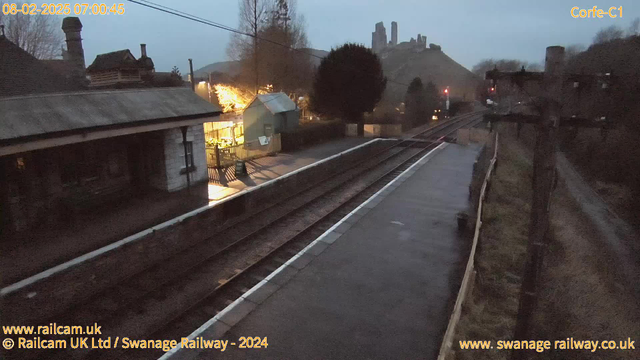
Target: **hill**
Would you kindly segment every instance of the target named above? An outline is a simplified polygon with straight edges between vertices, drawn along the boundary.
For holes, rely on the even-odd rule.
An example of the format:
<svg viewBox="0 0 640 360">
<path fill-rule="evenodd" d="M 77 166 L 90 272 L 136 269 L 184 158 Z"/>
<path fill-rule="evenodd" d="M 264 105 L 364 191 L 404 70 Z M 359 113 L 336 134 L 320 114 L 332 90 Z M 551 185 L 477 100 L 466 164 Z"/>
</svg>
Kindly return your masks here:
<svg viewBox="0 0 640 360">
<path fill-rule="evenodd" d="M 396 47 L 381 54 L 384 73 L 390 81 L 387 86 L 386 98 L 394 102 L 404 101 L 406 86 L 395 84 L 394 82 L 409 84 L 413 78 L 419 76 L 425 84 L 431 80 L 441 90 L 450 85 L 450 94 L 453 100 L 457 98 L 470 100 L 474 99 L 476 88 L 481 79 L 464 67 L 456 62 L 440 50 L 427 49 L 417 52 L 413 49 L 409 48 Z M 210 64 L 194 71 L 194 77 L 206 77 L 208 73 L 219 72 L 231 79 L 240 73 L 240 65 L 238 61 L 225 61 Z M 314 66 L 318 66 L 323 58 L 328 55 L 328 51 L 310 48 L 300 49 L 311 54 L 311 60 Z"/>
<path fill-rule="evenodd" d="M 194 77 L 198 78 L 202 77 L 206 77 L 210 73 L 215 72 L 219 72 L 225 74 L 230 77 L 234 77 L 239 74 L 240 70 L 240 66 L 239 61 L 223 61 L 209 64 L 201 68 L 194 71 Z M 312 55 L 311 60 L 314 66 L 319 66 L 321 59 L 317 57 L 323 58 L 329 53 L 326 51 L 317 49 L 309 48 L 304 48 L 300 50 L 307 52 Z M 184 78 L 186 81 L 189 77 L 185 74 Z"/>
<path fill-rule="evenodd" d="M 406 91 L 406 87 L 395 83 L 409 84 L 414 77 L 420 77 L 424 83 L 433 82 L 440 91 L 449 86 L 451 99 L 460 99 L 473 100 L 477 87 L 480 83 L 481 79 L 440 50 L 428 49 L 417 51 L 410 49 L 400 49 L 396 48 L 385 52 L 381 54 L 384 73 L 390 81 L 387 85 L 387 99 L 396 102 L 403 101 Z"/>
<path fill-rule="evenodd" d="M 207 65 L 201 68 L 194 71 L 194 77 L 199 78 L 208 76 L 208 74 L 214 72 L 218 72 L 226 74 L 231 77 L 236 76 L 240 70 L 239 61 L 225 61 L 223 62 L 218 62 Z M 189 76 L 182 76 L 187 80 Z"/>
<path fill-rule="evenodd" d="M 301 50 L 306 52 L 313 56 L 311 56 L 311 60 L 314 66 L 318 67 L 320 63 L 322 59 L 322 58 L 326 57 L 329 53 L 328 51 L 310 48 L 303 48 L 305 49 L 301 49 Z"/>
</svg>

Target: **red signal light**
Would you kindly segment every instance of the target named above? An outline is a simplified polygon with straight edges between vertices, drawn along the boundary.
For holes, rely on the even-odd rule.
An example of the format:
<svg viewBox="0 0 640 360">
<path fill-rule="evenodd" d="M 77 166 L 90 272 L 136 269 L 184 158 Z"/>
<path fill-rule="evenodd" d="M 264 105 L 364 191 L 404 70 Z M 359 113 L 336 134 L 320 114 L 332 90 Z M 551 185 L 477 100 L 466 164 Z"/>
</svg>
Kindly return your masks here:
<svg viewBox="0 0 640 360">
<path fill-rule="evenodd" d="M 448 89 L 445 89 L 444 92 L 446 95 L 448 93 Z"/>
<path fill-rule="evenodd" d="M 491 89 L 492 92 L 496 90 L 495 89 L 493 86 Z"/>
</svg>

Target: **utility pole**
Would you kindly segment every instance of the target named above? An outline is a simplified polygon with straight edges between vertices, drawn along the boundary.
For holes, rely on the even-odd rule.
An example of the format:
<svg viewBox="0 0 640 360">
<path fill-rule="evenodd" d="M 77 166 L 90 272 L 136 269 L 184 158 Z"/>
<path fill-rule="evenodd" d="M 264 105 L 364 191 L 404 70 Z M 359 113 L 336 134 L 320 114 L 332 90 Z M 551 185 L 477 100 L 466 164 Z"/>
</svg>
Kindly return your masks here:
<svg viewBox="0 0 640 360">
<path fill-rule="evenodd" d="M 259 87 L 258 52 L 258 0 L 253 0 L 254 20 L 253 26 L 254 34 L 254 59 L 255 81 L 255 92 L 257 96 L 259 92 Z"/>
<path fill-rule="evenodd" d="M 545 69 L 543 73 L 525 71 L 524 67 L 518 72 L 501 72 L 496 69 L 486 72 L 486 78 L 494 81 L 491 90 L 496 90 L 495 81 L 507 79 L 521 87 L 528 81 L 541 82 L 543 94 L 541 116 L 516 113 L 499 114 L 485 114 L 484 121 L 516 122 L 518 126 L 518 135 L 522 124 L 530 123 L 536 125 L 536 140 L 534 150 L 533 179 L 533 195 L 530 220 L 526 261 L 520 295 L 518 312 L 514 337 L 517 341 L 530 339 L 530 329 L 531 319 L 538 295 L 544 254 L 548 247 L 550 220 L 549 216 L 551 197 L 556 180 L 556 155 L 559 126 L 576 127 L 609 128 L 609 121 L 599 121 L 600 118 L 581 118 L 576 115 L 562 118 L 563 90 L 565 82 L 571 82 L 573 88 L 578 88 L 580 83 L 585 84 L 602 81 L 602 75 L 564 75 L 564 47 L 553 46 L 546 48 Z M 512 353 L 512 359 L 519 360 L 525 356 L 525 351 L 517 350 Z M 610 72 L 604 75 L 604 82 L 608 85 L 611 79 Z"/>
<path fill-rule="evenodd" d="M 289 15 L 289 10 L 288 5 L 286 0 L 279 0 L 279 7 L 277 11 L 277 20 L 284 22 L 284 47 L 283 51 L 285 52 L 283 68 L 284 68 L 283 77 L 280 86 L 282 90 L 286 91 L 290 90 L 288 86 L 289 85 L 287 80 L 289 76 L 288 71 L 288 64 L 290 60 L 289 53 L 289 41 L 288 22 L 292 19 Z"/>
<path fill-rule="evenodd" d="M 519 308 L 515 332 L 515 340 L 527 340 L 529 325 L 538 294 L 538 285 L 545 251 L 548 246 L 549 238 L 548 234 L 550 222 L 549 217 L 551 194 L 553 190 L 555 177 L 555 164 L 558 129 L 560 122 L 561 101 L 564 70 L 564 48 L 559 46 L 547 47 L 545 62 L 545 71 L 543 77 L 543 88 L 547 96 L 544 100 L 542 117 L 537 127 L 536 141 L 534 150 L 533 197 L 530 217 L 527 256 L 519 303 Z M 517 351 L 517 358 L 521 358 L 523 352 Z"/>
</svg>

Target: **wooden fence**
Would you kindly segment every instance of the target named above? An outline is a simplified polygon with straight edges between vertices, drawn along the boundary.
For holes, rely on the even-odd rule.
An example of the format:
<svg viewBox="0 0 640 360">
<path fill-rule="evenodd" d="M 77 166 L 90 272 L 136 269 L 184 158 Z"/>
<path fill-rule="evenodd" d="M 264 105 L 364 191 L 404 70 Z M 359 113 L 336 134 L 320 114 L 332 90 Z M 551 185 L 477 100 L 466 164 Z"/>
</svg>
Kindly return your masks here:
<svg viewBox="0 0 640 360">
<path fill-rule="evenodd" d="M 206 146 L 207 159 L 207 166 L 210 168 L 222 168 L 234 165 L 236 160 L 249 160 L 273 154 L 281 151 L 281 139 L 280 134 L 274 134 L 270 139 L 268 144 L 264 145 L 260 145 L 259 141 L 257 140 L 238 145 L 222 148 Z"/>
<path fill-rule="evenodd" d="M 476 272 L 475 267 L 476 263 L 475 256 L 479 241 L 482 222 L 483 206 L 490 184 L 490 180 L 492 173 L 497 166 L 498 140 L 498 134 L 496 133 L 493 156 L 483 182 L 480 193 L 474 234 L 473 239 L 472 246 L 461 286 L 442 342 L 438 358 L 438 360 L 445 360 L 451 350 L 455 334 L 456 327 L 460 319 L 462 307 L 471 291 L 475 278 Z"/>
</svg>

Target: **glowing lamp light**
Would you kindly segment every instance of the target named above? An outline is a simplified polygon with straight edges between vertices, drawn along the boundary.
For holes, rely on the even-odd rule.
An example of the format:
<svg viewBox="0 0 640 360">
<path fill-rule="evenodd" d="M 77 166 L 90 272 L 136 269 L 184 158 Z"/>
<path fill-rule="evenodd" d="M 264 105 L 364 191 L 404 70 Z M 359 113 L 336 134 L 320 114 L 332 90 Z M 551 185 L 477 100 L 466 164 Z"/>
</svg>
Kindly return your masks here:
<svg viewBox="0 0 640 360">
<path fill-rule="evenodd" d="M 444 92 L 446 94 L 448 94 L 448 89 L 445 89 Z"/>
</svg>

